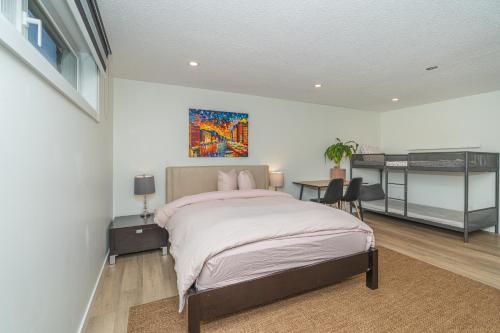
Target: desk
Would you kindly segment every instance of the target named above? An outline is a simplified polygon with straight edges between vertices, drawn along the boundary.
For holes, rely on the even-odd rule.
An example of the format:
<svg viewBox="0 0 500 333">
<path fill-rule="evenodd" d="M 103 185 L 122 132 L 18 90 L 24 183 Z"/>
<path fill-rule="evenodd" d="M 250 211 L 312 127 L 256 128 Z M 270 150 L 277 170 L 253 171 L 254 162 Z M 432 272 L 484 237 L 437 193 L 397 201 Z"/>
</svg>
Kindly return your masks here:
<svg viewBox="0 0 500 333">
<path fill-rule="evenodd" d="M 292 183 L 301 186 L 299 200 L 302 200 L 303 193 L 304 187 L 308 187 L 310 188 L 317 189 L 318 197 L 318 202 L 320 202 L 321 196 L 321 189 L 326 188 L 327 188 L 330 182 L 330 180 L 315 180 L 311 181 L 296 181 Z M 347 186 L 350 182 L 346 180 L 344 182 L 344 186 Z"/>
</svg>

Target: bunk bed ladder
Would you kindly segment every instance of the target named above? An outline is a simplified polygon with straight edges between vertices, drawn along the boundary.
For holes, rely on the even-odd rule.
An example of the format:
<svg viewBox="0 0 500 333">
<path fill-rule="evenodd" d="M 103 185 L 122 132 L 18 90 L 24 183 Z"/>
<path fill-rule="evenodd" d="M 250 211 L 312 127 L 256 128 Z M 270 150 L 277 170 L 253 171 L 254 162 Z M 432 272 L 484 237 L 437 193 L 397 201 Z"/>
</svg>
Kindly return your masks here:
<svg viewBox="0 0 500 333">
<path fill-rule="evenodd" d="M 397 200 L 405 202 L 404 203 L 404 209 L 403 216 L 407 217 L 408 211 L 408 197 L 407 199 L 408 193 L 408 169 L 406 168 L 403 169 L 404 176 L 404 180 L 403 183 L 399 183 L 389 182 L 389 168 L 385 167 L 385 213 L 388 214 L 388 207 L 389 199 Z M 389 196 L 389 185 L 405 186 L 404 187 L 404 199 L 397 198 Z"/>
</svg>

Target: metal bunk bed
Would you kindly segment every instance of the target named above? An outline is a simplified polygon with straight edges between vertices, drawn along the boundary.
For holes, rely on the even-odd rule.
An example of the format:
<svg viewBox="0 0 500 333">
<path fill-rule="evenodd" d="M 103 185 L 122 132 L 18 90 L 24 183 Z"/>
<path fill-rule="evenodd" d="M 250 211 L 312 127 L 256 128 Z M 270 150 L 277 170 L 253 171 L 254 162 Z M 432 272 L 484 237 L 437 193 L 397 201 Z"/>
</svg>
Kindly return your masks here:
<svg viewBox="0 0 500 333">
<path fill-rule="evenodd" d="M 351 179 L 353 174 L 353 169 L 375 169 L 380 171 L 380 184 L 384 184 L 384 198 L 380 200 L 363 202 L 363 209 L 369 211 L 451 230 L 462 232 L 464 237 L 464 241 L 468 242 L 470 232 L 494 226 L 497 235 L 499 231 L 499 153 L 493 153 L 465 151 L 461 152 L 434 152 L 399 154 L 356 154 L 352 156 L 350 167 Z M 431 172 L 462 173 L 464 177 L 464 194 L 463 211 L 452 210 L 441 208 L 421 205 L 408 202 L 408 175 L 412 172 Z M 469 178 L 471 173 L 495 173 L 495 206 L 474 210 L 469 210 Z M 391 197 L 388 193 L 389 185 L 402 186 L 404 190 L 404 198 Z M 389 174 L 395 171 L 402 173 L 404 181 L 400 183 L 389 182 Z"/>
</svg>

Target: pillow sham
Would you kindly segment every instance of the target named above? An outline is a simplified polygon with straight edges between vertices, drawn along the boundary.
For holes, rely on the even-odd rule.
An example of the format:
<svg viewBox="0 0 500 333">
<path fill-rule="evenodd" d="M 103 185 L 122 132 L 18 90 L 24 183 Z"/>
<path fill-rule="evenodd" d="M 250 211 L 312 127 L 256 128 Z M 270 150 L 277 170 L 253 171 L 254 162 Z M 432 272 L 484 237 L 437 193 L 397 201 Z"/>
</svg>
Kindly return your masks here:
<svg viewBox="0 0 500 333">
<path fill-rule="evenodd" d="M 249 170 L 243 170 L 239 172 L 237 180 L 238 184 L 238 189 L 241 190 L 247 190 L 256 189 L 256 185 L 255 180 L 252 174 Z"/>
<path fill-rule="evenodd" d="M 228 172 L 218 171 L 218 191 L 226 191 L 237 190 L 238 187 L 237 176 L 236 170 L 233 169 Z"/>
</svg>

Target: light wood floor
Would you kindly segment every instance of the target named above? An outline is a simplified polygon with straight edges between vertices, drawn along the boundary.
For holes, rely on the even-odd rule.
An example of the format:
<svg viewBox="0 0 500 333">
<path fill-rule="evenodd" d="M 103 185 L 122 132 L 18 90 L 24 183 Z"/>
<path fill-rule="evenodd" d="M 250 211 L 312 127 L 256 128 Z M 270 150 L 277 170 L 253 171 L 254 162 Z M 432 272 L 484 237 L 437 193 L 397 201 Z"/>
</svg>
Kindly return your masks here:
<svg viewBox="0 0 500 333">
<path fill-rule="evenodd" d="M 366 214 L 365 221 L 375 230 L 375 234 L 377 246 L 382 246 L 500 289 L 500 237 L 486 232 L 479 232 L 473 233 L 469 243 L 464 243 L 461 234 L 411 223 L 399 221 L 395 219 L 373 214 Z M 86 332 L 91 333 L 102 332 L 111 333 L 127 332 L 128 307 L 176 295 L 176 277 L 173 268 L 173 259 L 169 256 L 162 257 L 160 250 L 140 254 L 117 257 L 116 265 L 106 267 L 93 305 L 89 314 Z"/>
<path fill-rule="evenodd" d="M 92 306 L 90 311 L 86 329 L 87 333 L 101 332 L 105 333 L 120 332 L 127 332 L 128 308 L 134 305 L 147 303 L 152 301 L 177 295 L 176 276 L 173 267 L 173 260 L 171 256 L 161 256 L 161 250 L 132 255 L 118 256 L 115 265 L 108 265 L 105 269 Z"/>
</svg>

